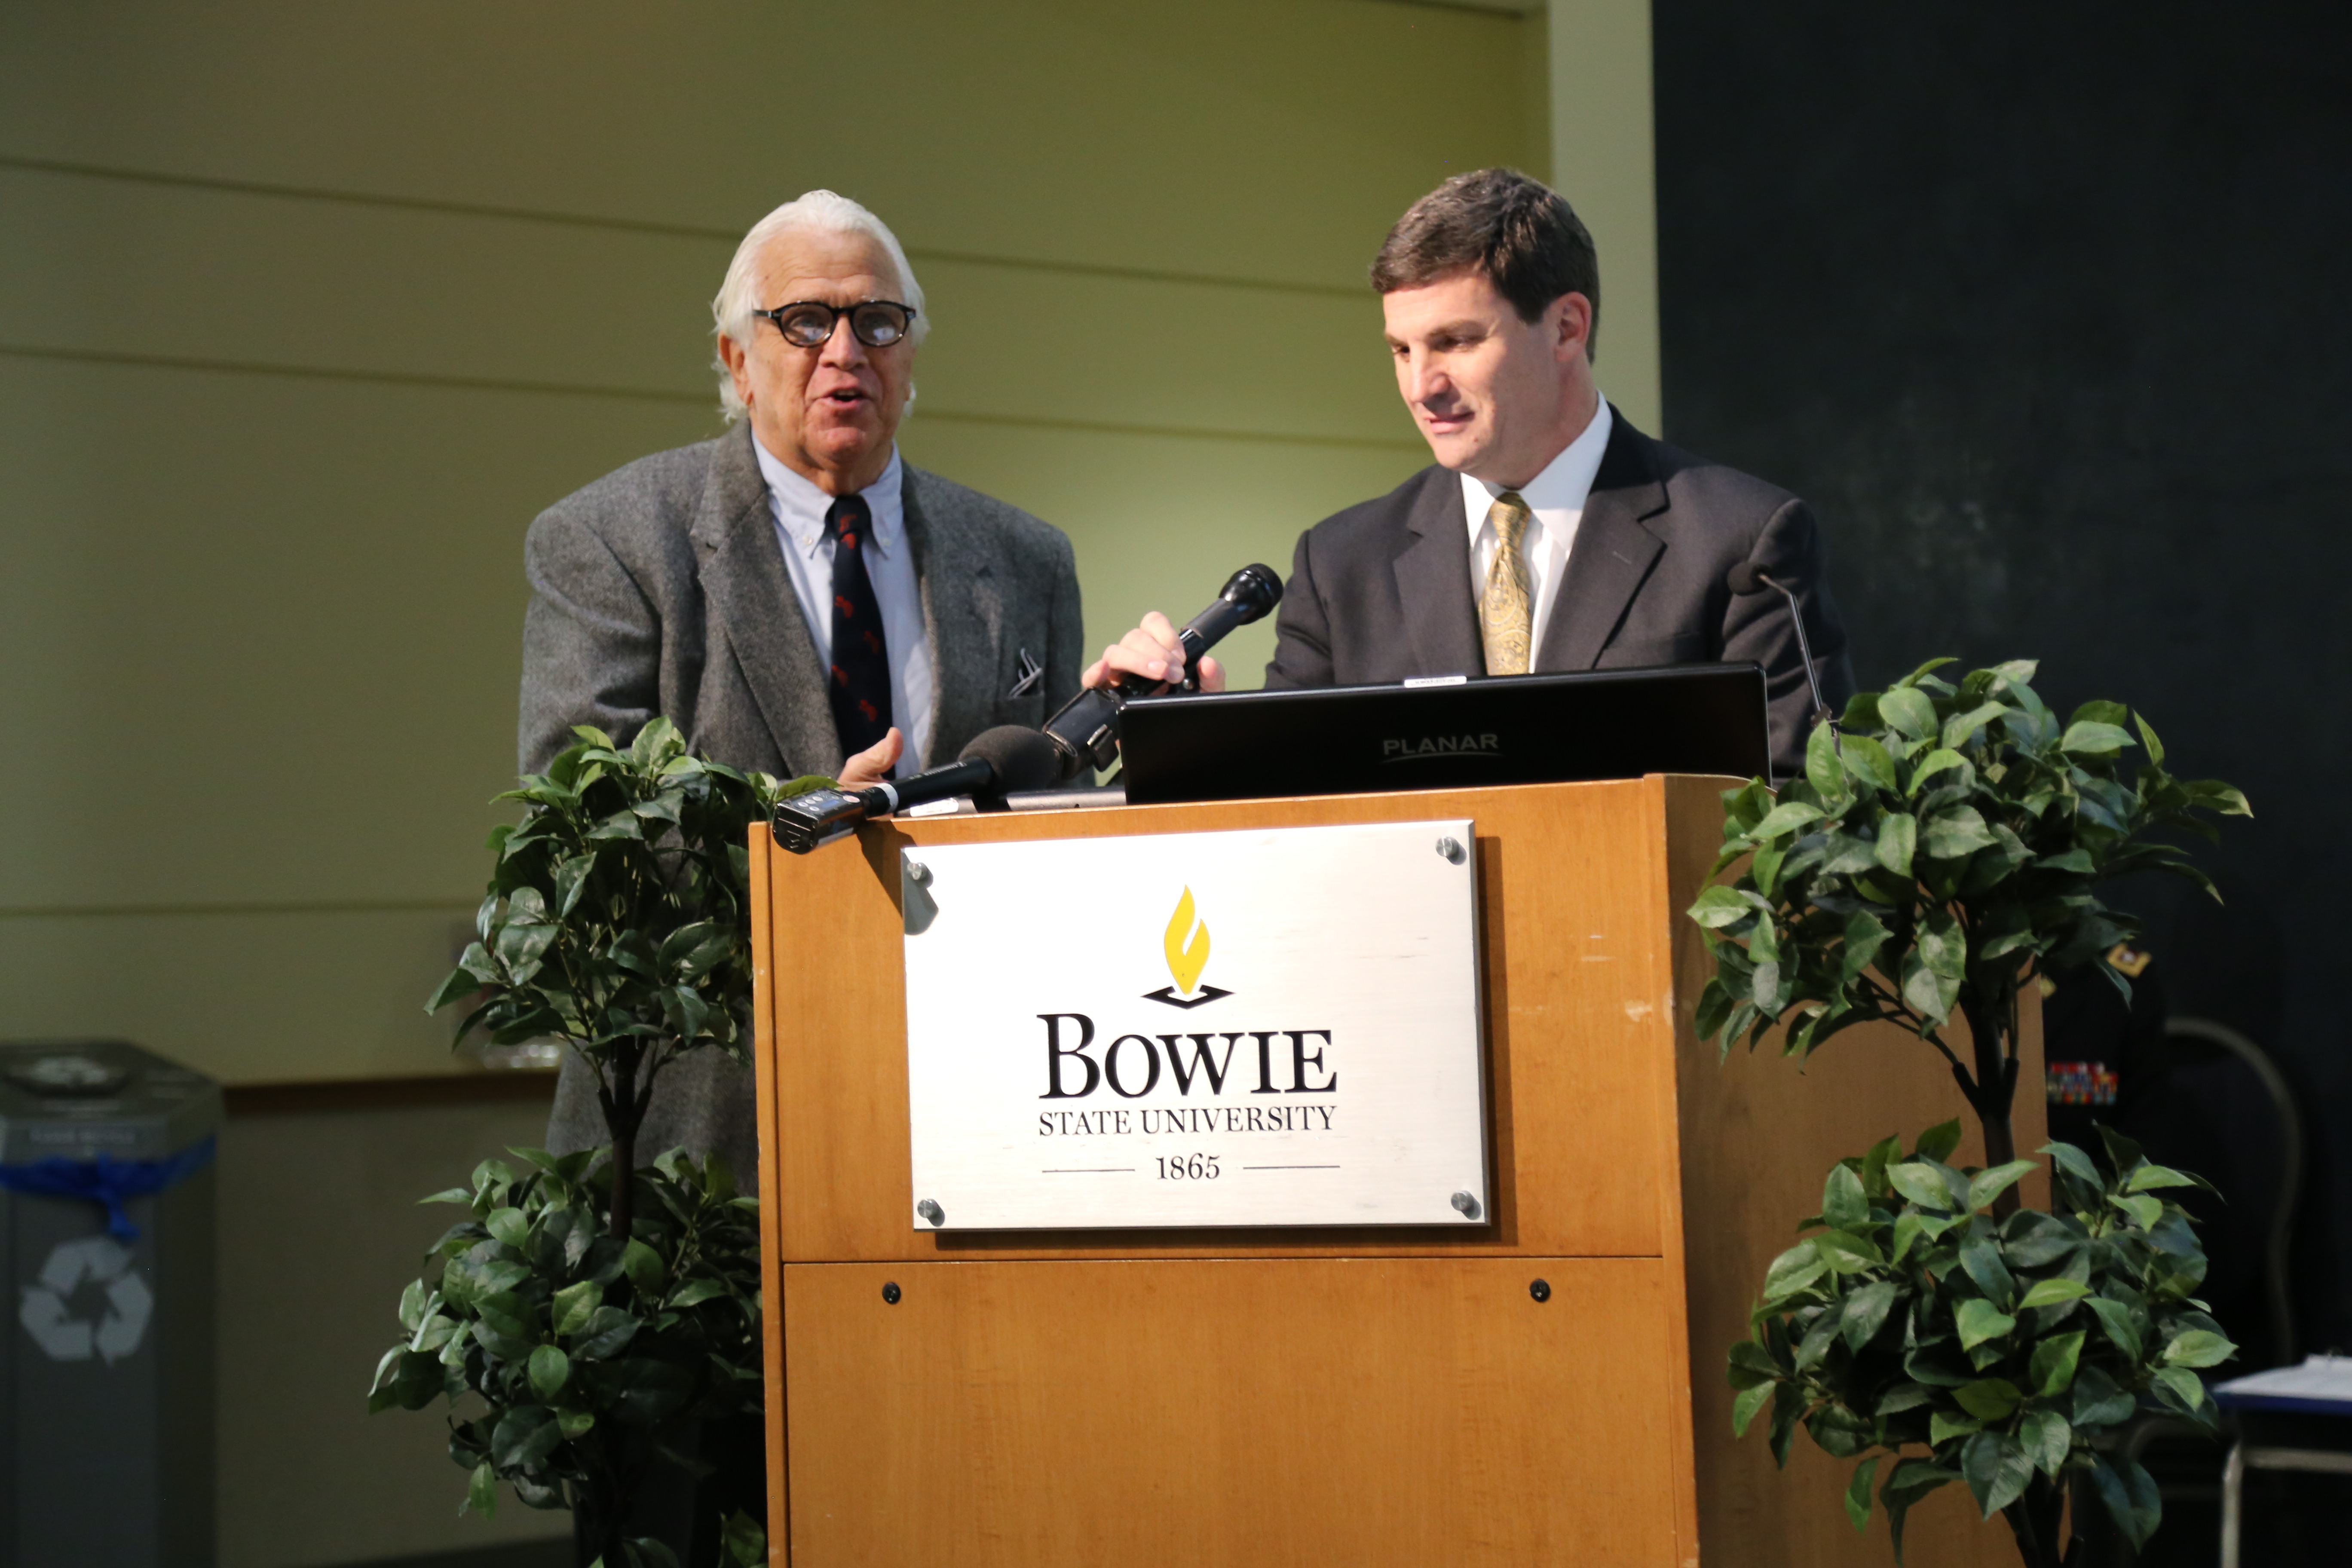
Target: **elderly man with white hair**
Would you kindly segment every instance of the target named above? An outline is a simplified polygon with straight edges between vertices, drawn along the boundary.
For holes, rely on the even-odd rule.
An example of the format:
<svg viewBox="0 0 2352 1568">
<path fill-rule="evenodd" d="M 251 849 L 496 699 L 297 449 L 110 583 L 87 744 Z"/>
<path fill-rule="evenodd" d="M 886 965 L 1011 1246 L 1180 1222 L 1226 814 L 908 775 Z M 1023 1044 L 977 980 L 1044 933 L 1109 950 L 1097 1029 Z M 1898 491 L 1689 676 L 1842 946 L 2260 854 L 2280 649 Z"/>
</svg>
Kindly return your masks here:
<svg viewBox="0 0 2352 1568">
<path fill-rule="evenodd" d="M 742 239 L 714 304 L 722 400 L 732 428 L 716 439 L 641 458 L 554 504 L 530 525 L 524 555 L 532 595 L 525 623 L 519 750 L 523 770 L 540 771 L 583 723 L 625 740 L 656 714 L 668 716 L 701 753 L 737 767 L 788 776 L 816 772 L 863 784 L 953 760 L 972 736 L 999 724 L 1037 725 L 1076 689 L 1081 663 L 1079 591 L 1068 539 L 1035 517 L 903 461 L 894 437 L 914 395 L 913 361 L 929 325 L 921 291 L 898 240 L 872 212 L 830 191 L 813 191 L 767 215 Z M 757 1162 L 751 1077 L 714 1052 L 698 1052 L 664 1072 L 639 1147 L 718 1149 L 747 1173 Z M 550 1137 L 558 1151 L 604 1141 L 592 1076 L 567 1063 Z"/>
</svg>

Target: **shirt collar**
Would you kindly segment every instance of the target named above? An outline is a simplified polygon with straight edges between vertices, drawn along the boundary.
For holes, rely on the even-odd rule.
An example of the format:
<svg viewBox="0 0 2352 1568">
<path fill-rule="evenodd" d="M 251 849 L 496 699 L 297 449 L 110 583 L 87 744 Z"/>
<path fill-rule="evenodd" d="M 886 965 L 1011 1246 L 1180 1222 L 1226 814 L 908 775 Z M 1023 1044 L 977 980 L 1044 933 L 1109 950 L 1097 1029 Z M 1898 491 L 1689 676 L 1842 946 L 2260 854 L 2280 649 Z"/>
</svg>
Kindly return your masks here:
<svg viewBox="0 0 2352 1568">
<path fill-rule="evenodd" d="M 772 511 L 795 549 L 813 554 L 823 541 L 825 517 L 835 498 L 772 455 L 755 435 L 753 440 L 755 456 L 770 496 Z M 895 443 L 888 465 L 877 482 L 859 492 L 869 507 L 871 538 L 886 558 L 894 554 L 903 532 L 903 467 Z"/>
<path fill-rule="evenodd" d="M 1538 515 L 1580 516 L 1600 468 L 1614 419 L 1606 397 L 1597 397 L 1595 412 L 1583 431 L 1547 465 L 1531 481 L 1517 490 L 1531 512 Z M 1466 475 L 1463 475 L 1465 503 L 1471 508 L 1474 525 L 1484 519 L 1488 506 L 1508 488 Z"/>
</svg>

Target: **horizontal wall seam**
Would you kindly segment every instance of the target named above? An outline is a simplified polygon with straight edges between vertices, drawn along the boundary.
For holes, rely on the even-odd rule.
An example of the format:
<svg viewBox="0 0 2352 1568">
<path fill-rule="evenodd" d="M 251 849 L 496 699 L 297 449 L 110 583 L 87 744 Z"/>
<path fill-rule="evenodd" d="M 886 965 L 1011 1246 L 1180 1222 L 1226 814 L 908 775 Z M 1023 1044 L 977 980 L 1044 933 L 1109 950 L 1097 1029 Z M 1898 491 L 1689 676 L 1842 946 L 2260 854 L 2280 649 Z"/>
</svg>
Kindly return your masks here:
<svg viewBox="0 0 2352 1568">
<path fill-rule="evenodd" d="M 478 899 L 431 899 L 163 903 L 159 904 L 68 905 L 0 907 L 0 920 L 223 917 L 399 913 L 473 913 L 478 907 Z"/>
<path fill-rule="evenodd" d="M 732 247 L 742 238 L 740 231 L 698 226 L 284 184 L 276 183 L 170 174 L 55 160 L 0 154 L 0 169 L 165 187 L 426 213 L 712 242 Z M 909 259 L 1065 275 L 1369 300 L 1368 285 L 1319 284 L 908 246 Z"/>
<path fill-rule="evenodd" d="M 709 394 L 497 378 L 248 362 L 0 343 L 0 357 L 131 367 L 411 387 L 648 402 L 704 407 L 716 413 L 716 401 Z M 1349 437 L 1070 419 L 1039 416 L 961 412 L 925 406 L 914 417 L 925 422 L 957 423 L 1103 435 L 1353 449 L 1419 451 L 1420 443 L 1404 437 Z"/>
</svg>

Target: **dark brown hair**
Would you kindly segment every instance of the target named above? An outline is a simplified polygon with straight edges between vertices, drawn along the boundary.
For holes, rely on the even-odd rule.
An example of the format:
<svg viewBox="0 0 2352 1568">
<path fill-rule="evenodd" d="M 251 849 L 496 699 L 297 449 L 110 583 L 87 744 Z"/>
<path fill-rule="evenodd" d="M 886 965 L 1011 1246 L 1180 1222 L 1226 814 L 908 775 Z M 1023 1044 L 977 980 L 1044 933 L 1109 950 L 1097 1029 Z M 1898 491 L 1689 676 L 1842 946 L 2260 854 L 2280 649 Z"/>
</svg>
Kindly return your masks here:
<svg viewBox="0 0 2352 1568">
<path fill-rule="evenodd" d="M 1599 293 L 1597 254 L 1591 235 L 1566 200 L 1549 187 L 1513 169 L 1489 168 L 1454 175 L 1414 204 L 1390 231 L 1370 268 L 1371 284 L 1380 294 L 1424 285 L 1468 269 L 1482 272 L 1525 321 L 1535 322 L 1551 303 L 1569 292 L 1581 293 L 1591 305 L 1592 336 L 1597 336 Z"/>
</svg>

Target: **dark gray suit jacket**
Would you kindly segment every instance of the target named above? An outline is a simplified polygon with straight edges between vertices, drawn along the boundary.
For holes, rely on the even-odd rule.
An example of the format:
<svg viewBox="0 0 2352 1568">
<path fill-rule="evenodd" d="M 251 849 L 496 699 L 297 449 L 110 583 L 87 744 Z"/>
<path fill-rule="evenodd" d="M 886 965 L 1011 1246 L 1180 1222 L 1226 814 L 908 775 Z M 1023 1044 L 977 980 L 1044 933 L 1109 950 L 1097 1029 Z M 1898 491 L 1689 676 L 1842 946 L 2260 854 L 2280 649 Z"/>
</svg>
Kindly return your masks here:
<svg viewBox="0 0 2352 1568">
<path fill-rule="evenodd" d="M 1825 548 L 1811 510 L 1802 500 L 1749 476 L 1707 462 L 1643 435 L 1612 408 L 1613 426 L 1532 668 L 1540 672 L 1753 659 L 1766 669 L 1775 762 L 1784 777 L 1801 769 L 1811 703 L 1786 600 L 1775 592 L 1736 597 L 1725 583 L 1729 568 L 1745 560 L 1796 587 L 1828 701 L 1837 710 L 1854 689 L 1844 633 L 1827 586 Z M 1484 664 L 1461 484 L 1456 473 L 1433 465 L 1389 494 L 1332 515 L 1301 535 L 1277 616 L 1277 646 L 1265 680 L 1268 689 L 1391 683 L 1415 677 L 1482 673 Z"/>
<path fill-rule="evenodd" d="M 571 725 L 593 724 L 625 742 L 656 714 L 669 716 L 698 752 L 732 766 L 784 776 L 836 773 L 843 763 L 822 665 L 785 568 L 748 425 L 714 440 L 646 457 L 553 505 L 530 525 L 524 554 L 533 595 L 526 616 L 518 750 L 522 771 L 538 772 L 572 740 Z M 1079 592 L 1070 542 L 1059 531 L 1014 508 L 907 464 L 902 496 L 929 642 L 936 692 L 926 766 L 952 760 L 974 735 L 1001 724 L 1036 726 L 1076 690 L 1084 663 Z M 664 1070 L 638 1145 L 646 1158 L 675 1144 L 719 1149 L 747 1176 L 757 1166 L 751 1075 L 708 1048 Z M 559 1153 L 605 1141 L 592 1074 L 566 1059 L 548 1146 Z M 1024 651 L 1044 674 L 1013 697 Z"/>
</svg>

